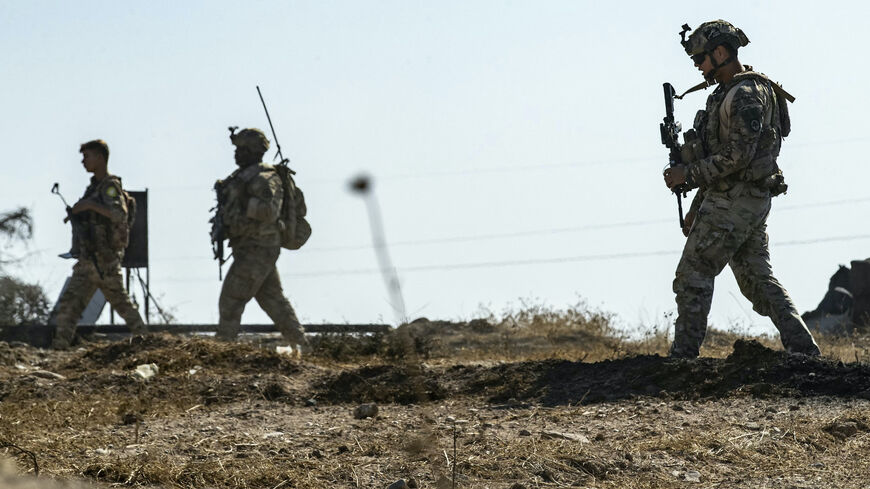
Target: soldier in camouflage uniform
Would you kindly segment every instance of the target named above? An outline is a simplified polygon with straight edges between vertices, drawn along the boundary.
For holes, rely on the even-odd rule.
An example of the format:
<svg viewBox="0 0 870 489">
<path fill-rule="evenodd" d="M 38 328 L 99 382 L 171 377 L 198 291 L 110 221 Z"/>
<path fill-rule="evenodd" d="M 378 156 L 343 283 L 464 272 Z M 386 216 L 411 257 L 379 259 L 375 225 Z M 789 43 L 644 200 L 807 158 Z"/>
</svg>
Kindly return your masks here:
<svg viewBox="0 0 870 489">
<path fill-rule="evenodd" d="M 58 304 L 57 325 L 52 347 L 56 349 L 67 349 L 74 338 L 76 325 L 96 290 L 100 288 L 107 300 L 135 334 L 145 334 L 146 327 L 136 307 L 132 302 L 124 286 L 121 271 L 121 263 L 129 238 L 128 207 L 120 178 L 107 172 L 109 152 L 107 144 L 100 139 L 81 144 L 82 164 L 93 176 L 82 198 L 69 210 L 65 222 L 73 219 L 73 252 L 77 254 L 72 277 Z"/>
<path fill-rule="evenodd" d="M 685 220 L 686 242 L 673 285 L 678 309 L 674 339 L 670 352 L 673 357 L 696 358 L 705 336 L 715 279 L 727 263 L 731 267 L 741 291 L 752 302 L 754 311 L 771 318 L 780 333 L 782 342 L 787 351 L 819 356 L 819 349 L 784 288 L 773 275 L 769 257 L 766 221 L 771 208 L 771 198 L 785 191 L 786 186 L 776 161 L 783 137 L 787 136 L 790 128 L 785 92 L 764 75 L 742 65 L 737 58 L 737 49 L 750 43 L 745 34 L 728 22 L 718 20 L 702 24 L 681 44 L 709 83 L 719 83 L 707 100 L 706 108 L 697 114 L 694 125 L 697 139 L 692 152 L 684 152 L 684 165 L 667 169 L 663 177 L 668 188 L 699 189 Z"/>
<path fill-rule="evenodd" d="M 303 329 L 290 303 L 283 293 L 276 264 L 281 249 L 281 234 L 284 224 L 280 219 L 283 197 L 282 180 L 273 167 L 260 161 L 269 147 L 269 141 L 259 129 L 245 129 L 231 136 L 231 143 L 236 146 L 235 160 L 239 168 L 226 179 L 218 182 L 220 207 L 218 211 L 225 227 L 225 233 L 233 252 L 233 262 L 224 281 L 219 301 L 219 323 L 216 338 L 229 341 L 235 339 L 238 333 L 242 314 L 247 303 L 254 298 L 276 325 L 286 340 L 295 345 L 307 345 Z"/>
</svg>

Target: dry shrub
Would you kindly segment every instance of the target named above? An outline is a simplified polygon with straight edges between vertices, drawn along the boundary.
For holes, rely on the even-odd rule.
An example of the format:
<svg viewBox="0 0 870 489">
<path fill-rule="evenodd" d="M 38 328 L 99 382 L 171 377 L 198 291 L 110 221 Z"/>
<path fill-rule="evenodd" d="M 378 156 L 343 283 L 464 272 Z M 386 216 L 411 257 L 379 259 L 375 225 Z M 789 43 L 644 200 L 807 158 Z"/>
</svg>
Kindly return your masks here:
<svg viewBox="0 0 870 489">
<path fill-rule="evenodd" d="M 826 334 L 814 333 L 816 339 L 822 352 L 823 356 L 841 361 L 845 363 L 858 362 L 863 363 L 870 362 L 870 333 L 854 331 L 846 334 Z"/>
<path fill-rule="evenodd" d="M 348 362 L 365 360 L 377 362 L 415 359 L 444 362 L 478 362 L 559 359 L 590 362 L 639 355 L 667 355 L 673 331 L 673 314 L 666 314 L 661 321 L 628 329 L 617 326 L 613 313 L 591 308 L 581 299 L 569 307 L 559 308 L 529 300 L 522 300 L 519 308 L 509 309 L 500 314 L 484 311 L 483 317 L 464 322 L 432 321 L 422 318 L 384 334 L 368 335 L 340 334 L 322 335 L 312 338 L 312 350 L 307 358 L 314 361 L 325 360 Z M 739 339 L 753 339 L 773 350 L 783 350 L 779 335 L 753 335 L 738 324 L 731 324 L 725 329 L 709 328 L 701 350 L 702 357 L 724 358 L 732 353 L 734 343 Z M 815 336 L 825 356 L 847 362 L 870 361 L 870 334 L 826 335 L 816 332 Z"/>
</svg>

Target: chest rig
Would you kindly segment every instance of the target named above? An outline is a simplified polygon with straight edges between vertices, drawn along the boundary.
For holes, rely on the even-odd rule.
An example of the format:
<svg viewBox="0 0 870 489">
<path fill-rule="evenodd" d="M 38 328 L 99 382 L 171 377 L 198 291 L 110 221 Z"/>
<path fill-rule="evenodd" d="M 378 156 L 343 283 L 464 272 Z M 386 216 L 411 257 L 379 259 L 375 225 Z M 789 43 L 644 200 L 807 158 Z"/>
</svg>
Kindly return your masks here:
<svg viewBox="0 0 870 489">
<path fill-rule="evenodd" d="M 743 181 L 753 187 L 769 190 L 772 195 L 778 195 L 788 190 L 776 161 L 780 151 L 782 139 L 790 133 L 790 119 L 788 113 L 787 100 L 792 98 L 764 74 L 753 71 L 748 66 L 746 71 L 736 74 L 730 83 L 720 86 L 708 97 L 705 109 L 697 111 L 693 126 L 697 141 L 694 146 L 700 146 L 705 156 L 723 153 L 733 124 L 740 123 L 738 114 L 732 111 L 732 103 L 739 89 L 748 84 L 756 84 L 764 102 L 759 127 L 750 127 L 760 132 L 752 161 L 743 169 L 727 176 L 712 186 L 717 190 L 726 191 Z"/>
</svg>

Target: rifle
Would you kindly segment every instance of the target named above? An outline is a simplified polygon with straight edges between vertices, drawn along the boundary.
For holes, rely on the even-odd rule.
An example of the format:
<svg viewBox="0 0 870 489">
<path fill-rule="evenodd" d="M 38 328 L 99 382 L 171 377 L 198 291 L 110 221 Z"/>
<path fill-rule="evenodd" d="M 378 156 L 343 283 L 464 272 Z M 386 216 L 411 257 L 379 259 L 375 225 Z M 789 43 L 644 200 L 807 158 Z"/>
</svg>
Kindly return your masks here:
<svg viewBox="0 0 870 489">
<path fill-rule="evenodd" d="M 216 193 L 216 205 L 210 210 L 216 213 L 211 217 L 209 221 L 212 225 L 210 233 L 212 247 L 213 251 L 214 259 L 219 261 L 219 281 L 222 281 L 222 266 L 227 260 L 224 256 L 224 241 L 226 238 L 223 220 L 221 215 L 223 187 L 223 182 L 219 179 L 214 185 L 214 189 Z"/>
<path fill-rule="evenodd" d="M 78 246 L 78 236 L 81 231 L 81 226 L 87 226 L 92 244 L 95 240 L 95 233 L 92 213 L 88 212 L 90 218 L 86 220 L 81 216 L 75 215 L 71 213 L 72 207 L 68 204 L 66 200 L 59 190 L 59 183 L 55 182 L 51 189 L 51 193 L 56 195 L 61 199 L 64 204 L 67 215 L 67 220 L 69 220 L 72 228 L 73 236 L 73 245 L 71 250 L 72 254 Z M 92 246 L 89 246 L 89 257 L 93 263 L 96 270 L 100 278 L 103 279 L 104 275 L 99 265 L 95 251 Z M 77 257 L 76 253 L 71 255 Z M 75 231 L 78 227 L 79 231 Z"/>
<path fill-rule="evenodd" d="M 663 85 L 665 108 L 666 114 L 660 126 L 662 144 L 666 146 L 669 150 L 669 162 L 668 167 L 683 165 L 683 161 L 681 153 L 681 146 L 679 142 L 679 135 L 682 128 L 681 124 L 674 119 L 674 107 L 673 102 L 676 95 L 675 89 L 670 83 L 666 82 Z M 682 205 L 682 197 L 685 197 L 688 190 L 684 185 L 678 185 L 671 190 L 676 196 L 678 207 L 679 224 L 681 229 L 685 226 Z"/>
<path fill-rule="evenodd" d="M 209 211 L 214 211 L 215 215 L 211 217 L 209 221 L 212 225 L 210 233 L 214 259 L 219 261 L 219 281 L 222 281 L 222 267 L 229 257 L 224 258 L 224 241 L 226 238 L 226 230 L 222 215 L 222 209 L 225 204 L 224 189 L 228 182 L 235 175 L 235 171 L 227 180 L 217 180 L 214 185 L 214 189 L 216 194 L 216 205 Z M 233 126 L 228 128 L 232 136 L 237 128 L 237 126 Z"/>
</svg>

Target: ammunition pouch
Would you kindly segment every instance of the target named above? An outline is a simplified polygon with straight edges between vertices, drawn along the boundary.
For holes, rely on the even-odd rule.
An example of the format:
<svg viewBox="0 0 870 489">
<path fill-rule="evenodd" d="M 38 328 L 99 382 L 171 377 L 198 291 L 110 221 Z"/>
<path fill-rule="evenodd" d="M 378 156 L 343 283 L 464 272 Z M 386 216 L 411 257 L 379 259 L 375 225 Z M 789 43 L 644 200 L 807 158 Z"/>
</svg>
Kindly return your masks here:
<svg viewBox="0 0 870 489">
<path fill-rule="evenodd" d="M 680 147 L 682 161 L 684 165 L 692 165 L 704 158 L 706 154 L 701 140 L 694 129 L 689 129 L 684 134 L 684 144 Z"/>
<path fill-rule="evenodd" d="M 776 162 L 776 158 L 771 153 L 757 158 L 751 162 L 749 166 L 742 174 L 742 180 L 751 183 L 756 187 L 768 190 L 772 196 L 776 196 L 785 193 L 788 187 L 784 180 L 784 177 Z"/>
<path fill-rule="evenodd" d="M 778 196 L 787 192 L 788 186 L 784 181 L 784 177 L 781 171 L 777 171 L 777 173 L 769 176 L 763 180 L 762 185 L 768 189 L 772 197 Z"/>
<path fill-rule="evenodd" d="M 772 155 L 767 154 L 753 160 L 743 172 L 741 172 L 741 180 L 748 182 L 756 182 L 764 179 L 779 172 L 779 169 L 775 159 Z"/>
<path fill-rule="evenodd" d="M 746 184 L 757 191 L 768 192 L 771 197 L 780 195 L 786 192 L 789 186 L 784 182 L 784 177 L 778 166 L 775 158 L 771 155 L 765 155 L 752 161 L 748 167 L 743 171 L 736 174 L 729 175 L 712 186 L 715 190 L 723 192 L 728 191 L 739 185 Z"/>
</svg>

